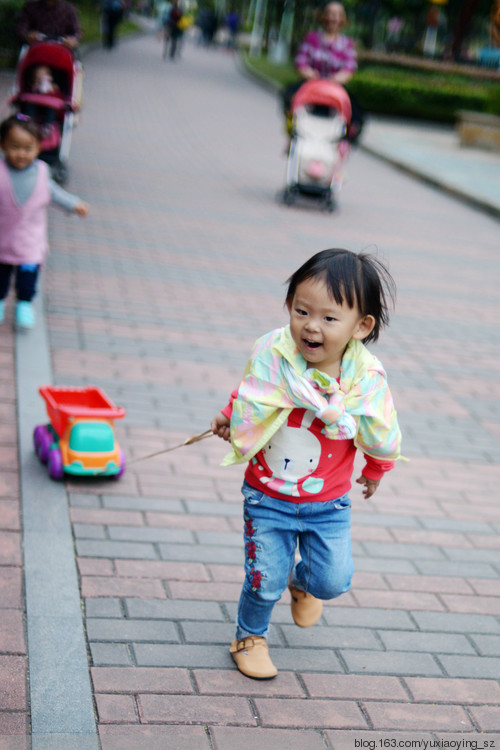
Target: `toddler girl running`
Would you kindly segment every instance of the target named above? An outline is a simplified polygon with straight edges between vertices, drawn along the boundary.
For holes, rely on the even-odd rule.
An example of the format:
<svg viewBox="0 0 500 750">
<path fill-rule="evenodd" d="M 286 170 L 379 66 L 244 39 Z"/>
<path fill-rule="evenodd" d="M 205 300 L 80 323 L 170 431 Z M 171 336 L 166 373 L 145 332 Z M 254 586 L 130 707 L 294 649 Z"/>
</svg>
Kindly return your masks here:
<svg viewBox="0 0 500 750">
<path fill-rule="evenodd" d="M 272 609 L 289 585 L 293 620 L 301 627 L 310 627 L 322 617 L 322 600 L 332 599 L 349 590 L 353 571 L 350 535 L 350 504 L 349 492 L 356 448 L 363 452 L 366 463 L 357 482 L 363 485 L 365 499 L 375 492 L 382 477 L 400 456 L 400 432 L 384 369 L 379 361 L 363 344 L 377 340 L 381 328 L 388 323 L 388 303 L 394 300 L 394 281 L 384 266 L 373 256 L 333 248 L 314 255 L 289 278 L 286 301 L 291 323 L 265 335 L 256 342 L 241 384 L 231 396 L 230 404 L 212 420 L 212 432 L 232 443 L 232 451 L 224 460 L 224 464 L 248 462 L 242 489 L 244 503 L 245 578 L 238 606 L 236 636 L 229 649 L 239 671 L 252 678 L 269 679 L 278 673 L 270 658 L 267 642 Z M 296 560 L 296 544 L 301 558 Z"/>
<path fill-rule="evenodd" d="M 35 323 L 35 315 L 32 304 L 35 294 L 40 267 L 44 260 L 48 249 L 47 234 L 47 207 L 51 201 L 81 216 L 87 216 L 89 206 L 79 198 L 65 191 L 50 178 L 47 164 L 37 159 L 39 152 L 39 136 L 37 124 L 27 115 L 18 114 L 5 119 L 0 126 L 0 144 L 6 159 L 0 159 L 0 322 L 4 321 L 5 309 L 4 301 L 7 296 L 13 271 L 15 271 L 17 301 L 15 315 L 16 324 L 23 328 L 32 328 Z"/>
</svg>

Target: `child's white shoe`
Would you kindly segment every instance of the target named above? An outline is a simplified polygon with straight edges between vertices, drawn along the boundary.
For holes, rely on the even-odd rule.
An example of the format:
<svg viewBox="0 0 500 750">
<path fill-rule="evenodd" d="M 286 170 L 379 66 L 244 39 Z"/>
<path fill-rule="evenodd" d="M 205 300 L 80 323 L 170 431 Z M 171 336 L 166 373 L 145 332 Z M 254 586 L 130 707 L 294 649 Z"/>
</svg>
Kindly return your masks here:
<svg viewBox="0 0 500 750">
<path fill-rule="evenodd" d="M 30 329 L 34 327 L 36 319 L 33 306 L 31 302 L 24 301 L 20 301 L 16 303 L 15 316 L 16 325 L 21 328 Z"/>
</svg>

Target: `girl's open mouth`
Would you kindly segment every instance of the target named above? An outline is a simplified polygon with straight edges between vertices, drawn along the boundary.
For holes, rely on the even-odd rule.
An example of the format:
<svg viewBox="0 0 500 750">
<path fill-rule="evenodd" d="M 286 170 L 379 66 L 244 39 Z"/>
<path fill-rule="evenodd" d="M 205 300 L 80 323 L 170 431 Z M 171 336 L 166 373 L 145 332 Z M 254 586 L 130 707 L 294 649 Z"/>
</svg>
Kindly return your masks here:
<svg viewBox="0 0 500 750">
<path fill-rule="evenodd" d="M 304 342 L 307 348 L 314 349 L 316 349 L 320 347 L 322 343 L 318 342 L 311 341 L 304 339 Z"/>
</svg>

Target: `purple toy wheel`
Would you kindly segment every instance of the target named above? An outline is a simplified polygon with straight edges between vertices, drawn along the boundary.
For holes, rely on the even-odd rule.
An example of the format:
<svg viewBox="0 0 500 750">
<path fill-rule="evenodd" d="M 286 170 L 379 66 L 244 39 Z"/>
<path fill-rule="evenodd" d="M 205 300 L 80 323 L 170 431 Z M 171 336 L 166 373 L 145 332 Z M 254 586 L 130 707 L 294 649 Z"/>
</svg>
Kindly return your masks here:
<svg viewBox="0 0 500 750">
<path fill-rule="evenodd" d="M 33 436 L 35 451 L 40 460 L 44 463 L 46 463 L 48 459 L 51 446 L 54 441 L 53 436 L 47 425 L 38 425 L 34 431 Z"/>
<path fill-rule="evenodd" d="M 49 451 L 48 464 L 48 470 L 49 476 L 53 479 L 58 480 L 63 478 L 64 474 L 63 464 L 61 451 L 58 447 L 54 447 Z"/>
<path fill-rule="evenodd" d="M 125 456 L 122 450 L 120 448 L 120 467 L 119 471 L 115 474 L 112 476 L 116 479 L 122 476 L 125 470 L 126 466 L 126 461 Z"/>
</svg>

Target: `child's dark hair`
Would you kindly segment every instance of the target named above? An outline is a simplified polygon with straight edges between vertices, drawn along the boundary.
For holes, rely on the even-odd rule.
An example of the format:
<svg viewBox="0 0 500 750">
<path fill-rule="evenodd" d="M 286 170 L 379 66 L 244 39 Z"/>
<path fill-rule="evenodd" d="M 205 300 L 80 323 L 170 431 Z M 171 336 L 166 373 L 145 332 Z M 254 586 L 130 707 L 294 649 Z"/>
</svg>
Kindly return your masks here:
<svg viewBox="0 0 500 750">
<path fill-rule="evenodd" d="M 38 142 L 40 139 L 40 135 L 38 127 L 35 121 L 27 115 L 17 113 L 10 116 L 0 124 L 0 143 L 3 143 L 11 130 L 15 127 L 20 127 L 34 137 L 35 137 Z"/>
<path fill-rule="evenodd" d="M 394 306 L 396 291 L 395 282 L 387 269 L 379 259 L 366 253 L 357 254 L 343 249 L 327 249 L 316 254 L 307 261 L 287 280 L 288 287 L 285 304 L 291 304 L 298 285 L 309 279 L 323 279 L 333 299 L 340 305 L 345 301 L 351 310 L 356 304 L 362 316 L 371 315 L 375 320 L 375 326 L 362 343 L 375 342 L 378 338 L 380 330 L 389 323 L 389 308 Z"/>
</svg>

